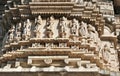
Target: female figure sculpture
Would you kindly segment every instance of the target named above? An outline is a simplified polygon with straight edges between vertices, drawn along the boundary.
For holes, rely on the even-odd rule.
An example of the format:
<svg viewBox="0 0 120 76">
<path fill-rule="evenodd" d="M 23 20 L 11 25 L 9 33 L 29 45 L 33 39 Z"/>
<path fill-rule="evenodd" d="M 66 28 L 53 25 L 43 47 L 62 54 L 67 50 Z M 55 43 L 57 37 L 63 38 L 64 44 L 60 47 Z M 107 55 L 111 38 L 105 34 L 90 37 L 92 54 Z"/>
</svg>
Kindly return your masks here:
<svg viewBox="0 0 120 76">
<path fill-rule="evenodd" d="M 70 25 L 70 28 L 71 34 L 76 35 L 78 34 L 78 27 L 79 25 L 78 20 L 74 19 L 72 21 L 72 25 Z"/>
<path fill-rule="evenodd" d="M 67 25 L 67 21 L 66 23 L 67 19 L 64 17 L 63 16 L 60 20 L 59 27 L 60 25 L 60 31 L 59 29 L 60 35 L 60 36 L 64 38 L 66 36 L 66 32 L 67 28 L 66 30 Z"/>
<path fill-rule="evenodd" d="M 40 15 L 39 15 L 35 23 L 35 31 L 34 29 L 35 36 L 36 38 L 40 38 L 41 35 L 40 34 L 41 29 L 40 31 L 42 24 L 42 19 Z"/>
<path fill-rule="evenodd" d="M 82 21 L 80 26 L 79 29 L 79 36 L 83 36 L 82 37 L 89 35 L 88 34 L 87 24 Z"/>
<path fill-rule="evenodd" d="M 99 41 L 98 34 L 94 27 L 92 25 L 88 24 L 88 37 L 90 37 L 90 39 L 95 40 L 93 41 L 98 42 Z"/>
<path fill-rule="evenodd" d="M 110 51 L 110 50 L 107 44 L 105 44 L 102 50 L 102 53 L 104 61 L 108 62 L 109 61 Z"/>
<path fill-rule="evenodd" d="M 47 23 L 46 32 L 47 32 L 47 36 L 48 38 L 52 38 L 53 34 L 53 29 L 54 21 L 54 17 L 52 16 L 48 19 Z"/>
<path fill-rule="evenodd" d="M 23 32 L 25 41 L 26 40 L 28 40 L 29 36 L 30 38 L 31 32 L 31 23 L 29 19 L 27 19 L 27 20 L 24 24 L 24 29 Z"/>
<path fill-rule="evenodd" d="M 16 28 L 16 41 L 19 41 L 21 38 L 22 26 L 22 24 L 20 22 Z"/>
<path fill-rule="evenodd" d="M 9 34 L 8 41 L 9 43 L 13 42 L 14 38 L 15 30 L 15 26 L 12 26 L 10 30 L 9 29 Z"/>
</svg>

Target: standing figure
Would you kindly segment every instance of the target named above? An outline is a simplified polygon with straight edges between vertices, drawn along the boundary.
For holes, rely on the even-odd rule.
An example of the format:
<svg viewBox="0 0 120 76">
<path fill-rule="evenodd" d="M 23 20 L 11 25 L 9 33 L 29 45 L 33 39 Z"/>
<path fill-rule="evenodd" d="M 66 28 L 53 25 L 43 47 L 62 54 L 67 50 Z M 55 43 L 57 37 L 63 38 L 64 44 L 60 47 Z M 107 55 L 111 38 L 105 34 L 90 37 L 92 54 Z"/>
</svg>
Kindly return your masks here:
<svg viewBox="0 0 120 76">
<path fill-rule="evenodd" d="M 107 44 L 105 44 L 102 50 L 102 52 L 103 58 L 105 62 L 108 62 L 110 57 L 110 49 Z"/>
<path fill-rule="evenodd" d="M 60 30 L 59 29 L 60 37 L 65 38 L 66 36 L 66 30 L 67 32 L 66 26 L 67 28 L 67 21 L 66 23 L 67 19 L 68 18 L 62 17 L 60 20 L 59 24 Z"/>
<path fill-rule="evenodd" d="M 82 21 L 80 26 L 79 29 L 79 33 L 78 31 L 79 35 L 79 36 L 86 37 L 88 34 L 87 24 Z"/>
<path fill-rule="evenodd" d="M 28 40 L 30 38 L 31 32 L 31 23 L 29 19 L 26 19 L 28 20 L 24 23 L 24 27 L 23 34 L 25 36 L 23 36 L 25 40 Z"/>
<path fill-rule="evenodd" d="M 17 27 L 16 25 L 16 41 L 19 41 L 21 38 L 22 26 L 22 24 L 20 22 Z"/>
<path fill-rule="evenodd" d="M 35 23 L 35 31 L 34 29 L 35 36 L 36 38 L 40 38 L 41 37 L 40 32 L 41 34 L 40 30 L 41 32 L 42 20 L 42 19 L 40 15 L 39 15 Z"/>
<path fill-rule="evenodd" d="M 98 39 L 98 34 L 94 27 L 92 25 L 88 24 L 88 37 L 90 37 L 90 39 L 94 40 L 96 42 L 100 41 L 99 37 Z"/>
<path fill-rule="evenodd" d="M 48 33 L 45 35 L 49 38 L 52 38 L 53 34 L 53 29 L 54 21 L 54 17 L 52 15 L 47 21 L 46 33 Z"/>
<path fill-rule="evenodd" d="M 12 26 L 10 30 L 9 29 L 9 34 L 8 41 L 9 43 L 13 42 L 14 38 L 15 30 L 15 26 Z"/>
<path fill-rule="evenodd" d="M 70 26 L 70 30 L 71 34 L 76 35 L 78 34 L 78 29 L 79 25 L 78 20 L 74 19 L 73 18 L 72 23 Z"/>
</svg>

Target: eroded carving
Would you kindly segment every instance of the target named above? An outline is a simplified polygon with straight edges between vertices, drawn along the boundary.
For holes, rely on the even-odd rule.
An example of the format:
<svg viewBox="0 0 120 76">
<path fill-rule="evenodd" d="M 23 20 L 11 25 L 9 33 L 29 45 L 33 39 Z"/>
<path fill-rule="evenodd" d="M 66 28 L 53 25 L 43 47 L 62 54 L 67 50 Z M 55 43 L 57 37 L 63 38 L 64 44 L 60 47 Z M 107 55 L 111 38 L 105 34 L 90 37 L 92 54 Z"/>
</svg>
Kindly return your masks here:
<svg viewBox="0 0 120 76">
<path fill-rule="evenodd" d="M 54 21 L 54 17 L 52 15 L 51 17 L 47 19 L 47 23 L 45 24 L 47 24 L 46 31 L 46 35 L 48 38 L 52 38 L 53 37 L 53 33 Z"/>
<path fill-rule="evenodd" d="M 88 37 L 91 37 L 89 38 L 95 41 L 95 42 L 99 41 L 98 34 L 94 27 L 90 24 L 88 24 Z"/>
<path fill-rule="evenodd" d="M 31 25 L 32 25 L 29 19 L 28 18 L 26 22 L 24 22 L 23 31 L 23 36 L 24 40 L 28 40 L 30 38 L 31 32 Z"/>
<path fill-rule="evenodd" d="M 76 35 L 78 35 L 78 30 L 79 24 L 78 20 L 74 19 L 73 19 L 71 24 L 70 25 L 70 30 L 71 34 Z"/>
<path fill-rule="evenodd" d="M 42 20 L 41 16 L 39 15 L 36 21 L 35 22 L 35 29 L 34 30 L 35 38 L 40 38 L 41 36 L 40 32 L 41 33 Z"/>
<path fill-rule="evenodd" d="M 86 37 L 88 36 L 88 32 L 87 25 L 86 23 L 82 21 L 80 26 L 79 27 L 79 36 Z"/>
<path fill-rule="evenodd" d="M 10 43 L 14 41 L 15 30 L 15 26 L 14 25 L 10 28 L 9 33 L 8 42 Z"/>
<path fill-rule="evenodd" d="M 66 36 L 66 34 L 67 30 L 66 32 L 67 28 L 66 30 L 67 26 L 67 18 L 63 17 L 61 18 L 60 19 L 59 25 L 60 29 L 59 31 L 60 33 L 60 37 L 65 38 Z"/>
<path fill-rule="evenodd" d="M 16 37 L 15 38 L 16 42 L 20 41 L 21 40 L 22 28 L 22 23 L 19 23 L 17 27 L 16 25 Z"/>
</svg>

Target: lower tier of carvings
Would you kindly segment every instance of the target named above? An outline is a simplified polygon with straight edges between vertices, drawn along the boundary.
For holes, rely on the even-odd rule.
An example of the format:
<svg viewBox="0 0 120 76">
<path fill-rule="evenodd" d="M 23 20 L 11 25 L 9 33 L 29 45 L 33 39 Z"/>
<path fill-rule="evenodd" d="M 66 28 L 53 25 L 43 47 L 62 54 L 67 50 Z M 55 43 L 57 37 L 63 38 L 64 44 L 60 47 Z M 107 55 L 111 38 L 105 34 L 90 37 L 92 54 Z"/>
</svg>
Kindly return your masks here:
<svg viewBox="0 0 120 76">
<path fill-rule="evenodd" d="M 5 50 L 4 48 L 3 53 L 5 54 L 1 55 L 0 60 L 1 68 L 9 67 L 10 68 L 16 68 L 20 66 L 24 68 L 28 68 L 33 66 L 40 67 L 48 67 L 52 66 L 57 67 L 63 67 L 67 66 L 71 68 L 88 68 L 92 69 L 95 68 L 106 69 L 112 71 L 118 71 L 119 67 L 118 66 L 119 64 L 117 58 L 117 50 L 115 50 L 114 45 L 114 43 L 110 43 L 109 41 L 103 42 L 101 40 L 101 45 L 97 42 L 95 42 L 92 40 L 88 38 L 76 37 L 74 41 L 74 39 L 62 38 L 55 38 L 57 39 L 51 38 L 43 38 L 45 39 L 39 38 L 31 38 L 30 40 L 24 41 L 20 41 L 17 43 L 12 43 L 5 45 Z M 103 39 L 105 38 L 104 36 Z"/>
<path fill-rule="evenodd" d="M 65 68 L 70 70 L 68 71 L 73 71 L 72 69 L 81 71 L 84 70 L 88 70 L 93 71 L 91 70 L 95 71 L 100 69 L 104 69 L 117 71 L 118 70 L 117 65 L 119 65 L 114 63 L 116 62 L 109 62 L 103 58 L 101 57 L 99 57 L 99 53 L 95 52 L 97 53 L 91 51 L 87 52 L 83 49 L 83 51 L 77 50 L 73 50 L 69 48 L 55 48 L 47 49 L 47 50 L 44 48 L 29 48 L 28 50 L 26 49 L 8 52 L 1 57 L 0 60 L 1 68 L 3 69 L 8 68 L 6 69 L 16 68 L 37 68 L 35 67 L 42 68 L 52 68 L 53 72 L 55 67 L 59 69 L 58 70 L 60 70 L 60 68 Z M 108 60 L 110 60 L 109 58 Z M 16 69 L 12 69 L 14 70 Z M 57 71 L 57 69 L 55 70 Z M 113 64 L 115 65 L 112 65 Z"/>
</svg>

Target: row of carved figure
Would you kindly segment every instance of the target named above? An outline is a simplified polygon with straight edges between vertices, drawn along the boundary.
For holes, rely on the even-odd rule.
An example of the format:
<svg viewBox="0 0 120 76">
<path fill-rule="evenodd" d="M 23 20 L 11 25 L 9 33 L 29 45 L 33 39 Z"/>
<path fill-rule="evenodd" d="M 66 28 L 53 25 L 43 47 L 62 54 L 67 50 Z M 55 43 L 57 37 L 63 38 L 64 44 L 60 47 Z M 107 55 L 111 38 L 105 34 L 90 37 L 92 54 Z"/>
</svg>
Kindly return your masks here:
<svg viewBox="0 0 120 76">
<path fill-rule="evenodd" d="M 30 21 L 28 18 L 27 21 L 25 21 L 23 25 L 20 22 L 17 26 L 16 24 L 16 29 L 15 26 L 12 26 L 9 31 L 8 40 L 9 42 L 13 42 L 12 41 L 17 39 L 17 41 L 22 40 L 27 40 L 32 37 L 33 38 L 41 38 L 41 35 L 43 32 L 40 30 L 45 29 L 45 34 L 44 32 L 46 38 L 53 38 L 54 34 L 56 34 L 56 31 L 54 30 L 58 30 L 58 34 L 59 36 L 57 37 L 61 38 L 65 38 L 70 36 L 71 35 L 79 36 L 84 37 L 88 37 L 96 41 L 99 39 L 98 34 L 95 28 L 95 27 L 90 24 L 88 24 L 82 21 L 79 23 L 80 22 L 76 19 L 75 18 L 71 20 L 71 22 L 68 21 L 66 17 L 63 17 L 59 19 L 59 23 L 57 25 L 58 28 L 54 28 L 56 24 L 54 23 L 56 23 L 54 17 L 52 16 L 47 19 L 45 25 L 43 24 L 43 20 L 39 14 L 38 18 L 35 19 L 34 26 Z M 45 28 L 43 28 L 41 27 L 45 26 Z"/>
</svg>

